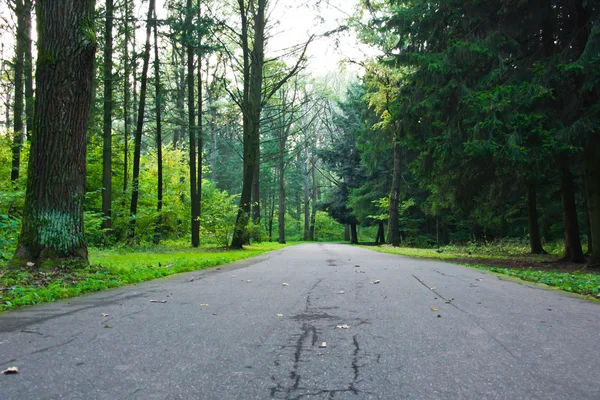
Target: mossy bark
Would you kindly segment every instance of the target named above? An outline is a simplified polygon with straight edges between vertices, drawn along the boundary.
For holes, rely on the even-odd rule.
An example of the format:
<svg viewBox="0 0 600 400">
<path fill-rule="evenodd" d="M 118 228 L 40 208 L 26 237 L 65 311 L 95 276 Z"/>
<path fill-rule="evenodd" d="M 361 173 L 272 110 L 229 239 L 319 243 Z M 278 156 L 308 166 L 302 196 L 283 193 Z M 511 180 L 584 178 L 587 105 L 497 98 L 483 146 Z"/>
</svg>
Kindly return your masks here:
<svg viewBox="0 0 600 400">
<path fill-rule="evenodd" d="M 92 80 L 96 43 L 84 27 L 88 27 L 93 17 L 94 0 L 81 0 L 65 3 L 48 0 L 37 0 L 36 5 L 39 57 L 37 65 L 36 85 L 37 89 L 25 204 L 21 232 L 16 252 L 9 265 L 19 266 L 28 261 L 41 265 L 48 263 L 57 264 L 69 261 L 86 265 L 89 259 L 84 234 L 84 206 L 86 171 L 86 140 L 92 96 Z"/>
</svg>

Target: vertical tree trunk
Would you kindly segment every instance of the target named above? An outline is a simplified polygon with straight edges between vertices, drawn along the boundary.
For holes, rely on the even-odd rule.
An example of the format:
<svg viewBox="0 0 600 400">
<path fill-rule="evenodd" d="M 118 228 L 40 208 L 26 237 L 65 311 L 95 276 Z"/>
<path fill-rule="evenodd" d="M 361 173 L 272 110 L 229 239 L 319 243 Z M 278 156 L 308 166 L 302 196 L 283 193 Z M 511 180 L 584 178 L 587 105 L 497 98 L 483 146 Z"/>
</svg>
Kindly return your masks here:
<svg viewBox="0 0 600 400">
<path fill-rule="evenodd" d="M 385 239 L 384 224 L 381 220 L 379 223 L 378 221 L 378 231 L 376 239 L 376 244 L 383 244 L 385 243 Z"/>
<path fill-rule="evenodd" d="M 303 241 L 309 241 L 310 221 L 310 189 L 309 172 L 310 154 L 308 144 L 308 139 L 305 142 L 305 148 L 304 173 L 303 179 L 304 189 L 304 228 Z"/>
<path fill-rule="evenodd" d="M 527 198 L 528 206 L 528 221 L 530 240 L 530 246 L 532 254 L 547 254 L 542 245 L 539 230 L 537 213 L 536 194 L 535 182 L 529 182 L 528 185 L 528 194 Z"/>
<path fill-rule="evenodd" d="M 313 161 L 312 167 L 312 171 L 311 175 L 312 181 L 312 200 L 311 198 L 312 205 L 310 221 L 309 238 L 310 241 L 315 241 L 315 226 L 316 222 L 317 202 L 317 189 L 318 189 L 316 177 L 316 168 Z"/>
<path fill-rule="evenodd" d="M 194 61 L 195 49 L 192 42 L 194 26 L 193 27 L 192 0 L 187 0 L 186 18 L 187 40 L 187 78 L 188 100 L 188 119 L 189 141 L 189 158 L 190 180 L 191 219 L 191 231 L 192 247 L 199 247 L 199 219 L 200 205 L 198 200 L 196 152 L 196 128 L 195 123 L 194 86 Z"/>
<path fill-rule="evenodd" d="M 32 6 L 32 0 L 24 0 L 25 27 L 24 32 L 26 36 L 25 39 L 26 45 L 24 59 L 24 70 L 25 92 L 25 104 L 26 126 L 26 136 L 28 141 L 31 140 L 33 125 L 34 102 L 33 81 L 33 64 L 32 49 L 31 28 L 32 16 L 31 18 Z"/>
<path fill-rule="evenodd" d="M 278 162 L 279 188 L 279 198 L 278 217 L 279 237 L 278 239 L 279 243 L 286 243 L 285 236 L 285 210 L 286 212 L 285 203 L 286 191 L 284 175 L 285 171 L 284 156 L 284 151 L 285 141 L 283 144 L 280 138 L 279 158 Z"/>
<path fill-rule="evenodd" d="M 161 108 L 162 100 L 160 74 L 160 64 L 158 44 L 157 14 L 155 9 L 154 11 L 153 29 L 154 39 L 154 64 L 155 86 L 155 105 L 156 127 L 157 164 L 157 218 L 155 230 L 154 241 L 156 244 L 160 243 L 162 227 L 163 190 L 163 170 L 162 147 L 162 127 Z"/>
<path fill-rule="evenodd" d="M 129 147 L 130 127 L 132 124 L 130 112 L 131 100 L 130 77 L 131 65 L 129 51 L 130 33 L 130 29 L 129 25 L 130 21 L 131 0 L 124 0 L 125 33 L 124 54 L 124 84 L 123 82 L 124 94 L 123 114 L 124 120 L 124 142 L 123 165 L 123 192 L 126 192 L 128 187 L 128 173 Z"/>
<path fill-rule="evenodd" d="M 141 143 L 145 110 L 150 50 L 150 40 L 152 24 L 152 18 L 155 6 L 155 0 L 150 0 L 149 5 L 146 32 L 146 39 L 143 57 L 143 64 L 139 102 L 139 108 L 137 116 L 137 123 L 135 135 L 134 160 L 132 183 L 132 194 L 130 210 L 130 218 L 129 239 L 130 243 L 135 238 L 135 230 L 136 218 L 139 194 L 139 179 L 141 151 Z"/>
<path fill-rule="evenodd" d="M 588 142 L 585 146 L 584 151 L 584 172 L 586 196 L 588 209 L 591 241 L 591 256 L 589 261 L 589 265 L 595 268 L 600 268 L 600 155 L 600 133 L 595 133 L 590 135 Z"/>
<path fill-rule="evenodd" d="M 112 226 L 112 140 L 113 82 L 113 77 L 112 73 L 113 63 L 112 59 L 113 53 L 113 37 L 112 33 L 113 25 L 113 0 L 106 0 L 105 7 L 105 32 L 104 63 L 103 67 L 104 73 L 104 99 L 103 122 L 103 173 L 102 204 L 102 228 L 108 233 Z"/>
<path fill-rule="evenodd" d="M 350 230 L 350 224 L 346 223 L 344 225 L 344 241 L 349 242 L 351 241 Z"/>
<path fill-rule="evenodd" d="M 388 227 L 388 244 L 395 246 L 399 246 L 400 242 L 399 215 L 399 205 L 401 170 L 401 150 L 400 145 L 398 142 L 398 138 L 395 138 L 393 148 L 393 172 L 392 185 L 390 199 L 390 205 Z"/>
<path fill-rule="evenodd" d="M 586 261 L 582 249 L 575 197 L 575 186 L 573 180 L 573 176 L 569 167 L 568 163 L 565 161 L 560 163 L 561 173 L 561 195 L 563 216 L 564 228 L 564 234 L 565 254 L 562 260 L 570 262 L 581 263 Z"/>
<path fill-rule="evenodd" d="M 13 125 L 14 129 L 14 133 L 12 149 L 12 160 L 11 181 L 15 182 L 19 178 L 20 172 L 20 167 L 21 151 L 23 144 L 24 131 L 23 126 L 24 97 L 23 86 L 24 59 L 26 48 L 26 42 L 27 38 L 26 31 L 27 26 L 23 0 L 15 0 L 15 11 L 17 20 L 16 44 L 14 70 L 14 94 L 13 115 L 14 121 Z"/>
<path fill-rule="evenodd" d="M 10 266 L 21 266 L 29 260 L 38 266 L 59 264 L 67 259 L 83 265 L 88 263 L 84 231 L 83 205 L 85 196 L 86 164 L 86 138 L 90 113 L 95 46 L 93 21 L 94 15 L 94 0 L 82 0 L 63 3 L 50 0 L 37 0 L 38 58 L 36 81 L 37 94 L 35 107 L 34 124 L 29 164 L 25 206 L 18 246 Z"/>
<path fill-rule="evenodd" d="M 351 244 L 359 244 L 357 230 L 357 225 L 356 223 L 352 223 L 351 225 L 350 223 L 351 231 Z"/>
</svg>

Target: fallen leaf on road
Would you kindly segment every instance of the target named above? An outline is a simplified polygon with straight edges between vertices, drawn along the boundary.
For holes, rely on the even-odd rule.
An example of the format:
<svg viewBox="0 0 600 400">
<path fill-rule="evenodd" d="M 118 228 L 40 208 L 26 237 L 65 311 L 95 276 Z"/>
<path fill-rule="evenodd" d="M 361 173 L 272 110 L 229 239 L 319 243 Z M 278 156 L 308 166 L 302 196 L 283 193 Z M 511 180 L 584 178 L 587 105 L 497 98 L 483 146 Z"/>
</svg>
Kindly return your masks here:
<svg viewBox="0 0 600 400">
<path fill-rule="evenodd" d="M 282 282 L 282 286 L 289 286 L 289 284 L 284 282 L 283 284 Z"/>
<path fill-rule="evenodd" d="M 102 313 L 101 316 L 104 317 L 108 317 L 109 315 L 110 314 Z"/>
<path fill-rule="evenodd" d="M 164 300 L 150 300 L 151 303 L 165 303 L 168 301 Z"/>
<path fill-rule="evenodd" d="M 477 278 L 474 280 L 478 281 L 482 281 L 484 279 L 482 278 Z"/>
<path fill-rule="evenodd" d="M 202 303 L 204 304 L 200 304 L 201 307 L 209 306 L 209 304 L 208 304 Z"/>
<path fill-rule="evenodd" d="M 18 374 L 19 372 L 18 368 L 16 367 L 10 367 L 5 370 L 1 371 L 0 374 L 8 375 L 9 374 Z"/>
<path fill-rule="evenodd" d="M 251 283 L 253 281 L 251 280 L 247 280 L 247 283 Z"/>
<path fill-rule="evenodd" d="M 431 311 L 438 311 L 438 309 L 436 308 L 431 308 Z"/>
<path fill-rule="evenodd" d="M 322 344 L 318 347 L 321 348 L 327 348 L 327 346 L 326 342 L 322 342 Z"/>
<path fill-rule="evenodd" d="M 345 294 L 345 291 L 339 291 L 335 294 Z"/>
<path fill-rule="evenodd" d="M 192 278 L 187 282 L 193 282 L 197 279 L 194 277 Z"/>
<path fill-rule="evenodd" d="M 436 287 L 432 287 L 432 288 L 429 289 L 433 291 L 436 290 Z"/>
<path fill-rule="evenodd" d="M 345 324 L 343 325 L 337 325 L 336 328 L 341 329 L 349 329 L 350 327 L 349 325 Z"/>
<path fill-rule="evenodd" d="M 376 280 L 372 282 L 369 283 L 374 284 L 378 284 L 382 281 L 378 280 Z"/>
<path fill-rule="evenodd" d="M 277 317 L 282 317 L 285 315 L 281 314 L 276 314 Z"/>
</svg>

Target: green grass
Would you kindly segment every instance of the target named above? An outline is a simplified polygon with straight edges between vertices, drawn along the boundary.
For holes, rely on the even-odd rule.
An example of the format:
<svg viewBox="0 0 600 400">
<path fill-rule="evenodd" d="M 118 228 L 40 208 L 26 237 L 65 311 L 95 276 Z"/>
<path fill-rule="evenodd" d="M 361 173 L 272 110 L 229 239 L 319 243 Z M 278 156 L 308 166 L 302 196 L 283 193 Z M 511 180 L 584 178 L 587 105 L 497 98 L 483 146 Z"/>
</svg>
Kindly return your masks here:
<svg viewBox="0 0 600 400">
<path fill-rule="evenodd" d="M 589 272 L 575 270 L 580 268 L 584 269 L 584 265 L 568 267 L 562 264 L 556 264 L 550 263 L 558 258 L 556 253 L 547 255 L 532 255 L 527 253 L 527 247 L 489 245 L 477 247 L 462 247 L 448 246 L 441 249 L 441 253 L 434 249 L 422 249 L 385 246 L 377 247 L 365 247 L 380 252 L 405 256 L 414 258 L 429 259 L 453 262 L 503 275 L 509 276 L 523 280 L 547 285 L 568 292 L 600 298 L 600 271 L 594 271 Z M 569 271 L 560 271 L 561 268 Z"/>
<path fill-rule="evenodd" d="M 0 312 L 21 306 L 39 304 L 77 296 L 87 293 L 127 285 L 134 284 L 175 274 L 208 268 L 260 255 L 269 251 L 280 249 L 286 246 L 275 243 L 262 243 L 248 246 L 243 250 L 224 250 L 212 247 L 196 249 L 181 247 L 137 248 L 122 248 L 114 250 L 90 250 L 90 266 L 84 269 L 59 268 L 52 270 L 0 270 Z"/>
</svg>

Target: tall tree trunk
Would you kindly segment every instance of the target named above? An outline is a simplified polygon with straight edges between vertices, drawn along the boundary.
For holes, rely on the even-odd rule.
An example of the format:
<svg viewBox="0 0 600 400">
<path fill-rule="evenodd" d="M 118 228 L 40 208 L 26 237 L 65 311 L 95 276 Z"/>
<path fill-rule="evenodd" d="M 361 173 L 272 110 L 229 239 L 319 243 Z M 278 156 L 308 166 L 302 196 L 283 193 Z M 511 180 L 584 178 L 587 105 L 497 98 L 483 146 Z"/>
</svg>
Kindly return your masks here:
<svg viewBox="0 0 600 400">
<path fill-rule="evenodd" d="M 202 179 L 203 175 L 202 171 L 203 161 L 204 137 L 203 126 L 203 92 L 202 69 L 201 38 L 199 38 L 198 49 L 197 76 L 198 102 L 198 149 L 197 147 L 198 154 L 197 177 L 197 199 L 198 231 L 200 231 L 200 219 L 202 211 Z M 200 25 L 202 19 L 201 8 L 201 1 L 198 0 L 197 4 L 198 10 L 198 22 Z M 198 244 L 200 241 L 200 237 L 198 232 Z"/>
<path fill-rule="evenodd" d="M 24 131 L 23 119 L 24 103 L 23 81 L 24 63 L 24 59 L 27 43 L 26 27 L 27 29 L 25 10 L 23 0 L 15 0 L 15 11 L 17 20 L 16 44 L 14 70 L 14 94 L 13 115 L 14 121 L 13 125 L 14 129 L 14 133 L 12 149 L 12 160 L 11 181 L 15 182 L 19 178 L 20 172 L 21 149 L 23 145 Z"/>
<path fill-rule="evenodd" d="M 539 231 L 538 219 L 537 215 L 536 192 L 535 182 L 528 182 L 528 193 L 527 197 L 528 207 L 528 221 L 530 240 L 530 246 L 532 254 L 547 254 L 542 245 L 540 236 Z"/>
<path fill-rule="evenodd" d="M 161 110 L 162 100 L 160 74 L 160 64 L 158 42 L 157 14 L 155 9 L 154 12 L 153 28 L 154 40 L 154 64 L 155 86 L 155 105 L 156 127 L 157 166 L 157 218 L 155 230 L 154 241 L 156 244 L 160 243 L 162 228 L 163 189 L 163 167 L 162 144 L 162 125 Z"/>
<path fill-rule="evenodd" d="M 106 0 L 105 7 L 105 32 L 104 63 L 103 67 L 104 73 L 104 99 L 103 122 L 103 173 L 102 204 L 102 228 L 108 233 L 112 226 L 112 124 L 113 98 L 113 77 L 112 73 L 113 63 L 113 37 L 112 33 L 113 25 L 113 12 L 114 14 L 113 0 Z"/>
<path fill-rule="evenodd" d="M 130 213 L 129 242 L 133 241 L 135 234 L 135 230 L 136 218 L 139 194 L 139 179 L 141 151 L 141 143 L 145 111 L 150 51 L 150 40 L 152 24 L 152 18 L 155 6 L 155 0 L 150 0 L 149 5 L 146 30 L 146 39 L 143 57 L 143 64 L 139 102 L 139 107 L 137 117 L 137 123 L 135 135 L 132 186 L 132 193 Z"/>
<path fill-rule="evenodd" d="M 401 171 L 401 149 L 397 138 L 395 138 L 393 148 L 393 172 L 392 185 L 390 199 L 390 205 L 388 227 L 388 244 L 395 246 L 399 246 L 400 242 L 399 215 L 399 204 Z"/>
<path fill-rule="evenodd" d="M 350 230 L 350 224 L 346 223 L 344 225 L 344 241 L 349 242 L 351 241 Z"/>
<path fill-rule="evenodd" d="M 28 171 L 28 178 L 22 228 L 17 249 L 10 265 L 19 267 L 30 260 L 40 267 L 46 264 L 57 265 L 66 260 L 84 265 L 88 263 L 88 254 L 84 236 L 84 207 L 86 171 L 86 138 L 90 113 L 95 47 L 93 19 L 94 15 L 94 0 L 83 0 L 63 3 L 52 0 L 36 0 L 36 9 L 38 17 L 38 59 L 36 79 L 37 94 L 35 108 L 34 125 Z"/>
<path fill-rule="evenodd" d="M 130 128 L 132 124 L 130 111 L 131 101 L 130 75 L 131 73 L 131 64 L 129 52 L 130 32 L 129 22 L 130 24 L 131 3 L 130 5 L 131 0 L 124 0 L 125 33 L 124 54 L 124 84 L 123 82 L 124 94 L 123 114 L 124 120 L 124 142 L 123 165 L 123 192 L 126 192 L 128 187 L 128 176 L 129 146 Z"/>
<path fill-rule="evenodd" d="M 318 189 L 316 177 L 316 168 L 313 160 L 311 176 L 312 180 L 312 200 L 311 198 L 312 205 L 310 221 L 309 238 L 310 241 L 315 241 L 315 226 L 316 222 L 317 202 L 317 189 Z"/>
<path fill-rule="evenodd" d="M 29 142 L 31 140 L 33 125 L 34 102 L 33 81 L 33 63 L 32 50 L 31 27 L 32 18 L 31 14 L 32 10 L 32 0 L 25 0 L 24 3 L 25 25 L 25 30 L 24 28 L 26 46 L 24 58 L 24 70 L 25 92 L 25 104 L 26 126 L 26 137 Z"/>
<path fill-rule="evenodd" d="M 381 220 L 379 223 L 378 221 L 378 231 L 376 239 L 376 244 L 383 244 L 385 243 L 385 239 L 384 224 Z"/>
<path fill-rule="evenodd" d="M 561 195 L 563 216 L 564 228 L 564 234 L 565 254 L 562 260 L 570 262 L 581 263 L 586 261 L 582 249 L 575 196 L 575 187 L 572 174 L 567 161 L 560 162 L 561 174 Z"/>
<path fill-rule="evenodd" d="M 310 221 L 310 189 L 309 172 L 310 154 L 307 140 L 305 143 L 305 148 L 304 173 L 303 179 L 304 187 L 304 228 L 303 241 L 309 241 Z"/>
<path fill-rule="evenodd" d="M 194 28 L 193 24 L 192 5 L 192 0 L 187 0 L 187 14 L 186 18 L 187 40 L 187 79 L 188 101 L 188 119 L 189 141 L 189 158 L 190 180 L 191 221 L 191 231 L 192 247 L 199 247 L 199 211 L 200 206 L 198 201 L 196 151 L 196 137 L 195 114 L 194 93 L 195 89 L 194 84 L 194 63 L 195 49 L 192 42 L 193 32 Z"/>
<path fill-rule="evenodd" d="M 591 256 L 589 261 L 589 265 L 600 269 L 600 155 L 600 133 L 595 133 L 590 135 L 584 149 L 584 169 L 585 187 L 588 210 L 589 218 L 591 242 Z"/>
<path fill-rule="evenodd" d="M 359 244 L 357 230 L 357 225 L 356 223 L 352 223 L 350 224 L 351 232 L 351 244 Z"/>
<path fill-rule="evenodd" d="M 251 208 L 251 192 L 256 164 L 257 150 L 259 146 L 260 132 L 259 128 L 262 109 L 262 91 L 264 56 L 264 37 L 266 0 L 259 0 L 255 11 L 254 24 L 253 51 L 249 52 L 247 31 L 247 20 L 242 15 L 242 31 L 246 30 L 246 35 L 242 34 L 242 44 L 244 52 L 244 86 L 244 93 L 246 110 L 243 110 L 244 118 L 244 130 L 243 177 L 242 192 L 240 198 L 240 205 L 237 217 L 231 247 L 240 249 L 247 240 L 247 229 Z M 237 0 L 240 6 L 241 14 L 245 14 L 245 8 L 243 0 Z"/>
</svg>

